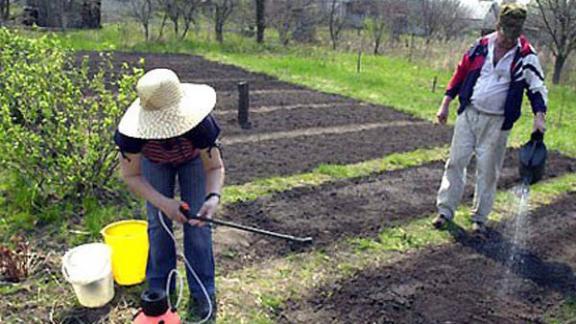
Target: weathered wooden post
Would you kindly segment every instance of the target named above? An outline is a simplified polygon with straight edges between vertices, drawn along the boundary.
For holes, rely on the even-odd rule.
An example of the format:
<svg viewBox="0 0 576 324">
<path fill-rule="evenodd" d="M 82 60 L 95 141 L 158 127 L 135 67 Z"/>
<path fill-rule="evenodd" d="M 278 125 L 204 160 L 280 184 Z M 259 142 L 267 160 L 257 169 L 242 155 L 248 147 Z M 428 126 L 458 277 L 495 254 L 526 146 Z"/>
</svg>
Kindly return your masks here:
<svg viewBox="0 0 576 324">
<path fill-rule="evenodd" d="M 360 73 L 361 69 L 362 57 L 362 51 L 361 47 L 358 51 L 357 60 L 357 73 Z"/>
<path fill-rule="evenodd" d="M 249 86 L 248 82 L 239 82 L 238 85 L 239 96 L 238 115 L 238 120 L 239 124 L 242 129 L 251 129 L 251 124 L 249 120 Z"/>
</svg>

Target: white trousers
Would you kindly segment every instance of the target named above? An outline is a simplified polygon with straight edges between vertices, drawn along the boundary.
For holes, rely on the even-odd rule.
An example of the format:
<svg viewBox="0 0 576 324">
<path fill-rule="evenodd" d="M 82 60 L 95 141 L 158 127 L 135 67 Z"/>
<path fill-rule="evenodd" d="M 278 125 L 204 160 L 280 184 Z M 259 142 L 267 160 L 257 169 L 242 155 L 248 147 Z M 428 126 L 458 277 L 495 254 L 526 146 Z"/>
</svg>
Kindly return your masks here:
<svg viewBox="0 0 576 324">
<path fill-rule="evenodd" d="M 437 204 L 438 212 L 447 218 L 452 219 L 462 197 L 466 181 L 466 169 L 474 152 L 476 156 L 477 163 L 476 172 L 476 182 L 472 213 L 472 220 L 476 222 L 485 223 L 493 206 L 498 178 L 504 159 L 509 131 L 502 131 L 501 129 L 505 116 L 487 114 L 480 112 L 470 105 L 457 118 L 451 145 L 449 158 L 446 163 L 443 177 L 437 198 Z"/>
</svg>

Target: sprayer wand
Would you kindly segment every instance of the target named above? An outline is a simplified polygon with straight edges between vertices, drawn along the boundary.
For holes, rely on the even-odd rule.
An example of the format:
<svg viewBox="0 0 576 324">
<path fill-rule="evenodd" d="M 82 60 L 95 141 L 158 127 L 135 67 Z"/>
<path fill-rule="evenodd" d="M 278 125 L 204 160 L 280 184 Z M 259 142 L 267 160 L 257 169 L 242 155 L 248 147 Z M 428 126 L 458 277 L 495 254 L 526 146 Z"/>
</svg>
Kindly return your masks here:
<svg viewBox="0 0 576 324">
<path fill-rule="evenodd" d="M 190 220 L 196 220 L 210 223 L 214 224 L 233 228 L 249 232 L 260 234 L 283 239 L 300 243 L 312 243 L 313 239 L 310 237 L 298 237 L 290 235 L 269 231 L 257 228 L 239 224 L 231 222 L 202 217 L 196 215 L 196 216 L 191 215 L 189 206 L 185 203 L 183 203 L 180 208 L 180 211 Z"/>
</svg>

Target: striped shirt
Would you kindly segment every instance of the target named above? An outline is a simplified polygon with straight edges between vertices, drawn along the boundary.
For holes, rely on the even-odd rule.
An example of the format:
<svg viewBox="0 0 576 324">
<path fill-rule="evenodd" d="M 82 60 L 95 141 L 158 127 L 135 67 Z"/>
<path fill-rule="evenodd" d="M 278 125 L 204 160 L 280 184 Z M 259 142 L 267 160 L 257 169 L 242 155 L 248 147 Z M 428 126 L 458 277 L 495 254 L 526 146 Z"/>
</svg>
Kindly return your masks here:
<svg viewBox="0 0 576 324">
<path fill-rule="evenodd" d="M 136 154 L 140 153 L 150 160 L 155 163 L 163 163 L 178 164 L 186 162 L 198 157 L 200 150 L 217 146 L 216 142 L 221 130 L 213 116 L 209 115 L 196 126 L 192 129 L 184 134 L 177 137 L 160 140 L 149 140 L 134 138 L 125 135 L 116 130 L 114 140 L 122 155 L 126 153 Z"/>
<path fill-rule="evenodd" d="M 196 158 L 199 154 L 199 149 L 196 148 L 191 140 L 181 136 L 180 137 L 164 140 L 150 140 L 142 146 L 142 154 L 155 163 L 166 163 L 179 164 Z"/>
</svg>

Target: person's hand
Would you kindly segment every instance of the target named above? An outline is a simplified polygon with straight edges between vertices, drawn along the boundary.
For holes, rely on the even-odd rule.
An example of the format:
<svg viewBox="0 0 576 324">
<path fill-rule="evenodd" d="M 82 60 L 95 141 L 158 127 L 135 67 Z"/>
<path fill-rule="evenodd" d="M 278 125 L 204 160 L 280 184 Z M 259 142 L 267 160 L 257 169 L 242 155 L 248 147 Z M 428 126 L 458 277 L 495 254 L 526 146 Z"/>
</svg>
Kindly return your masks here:
<svg viewBox="0 0 576 324">
<path fill-rule="evenodd" d="M 180 211 L 180 207 L 182 204 L 182 202 L 174 199 L 168 199 L 163 205 L 161 209 L 164 214 L 165 215 L 170 219 L 174 221 L 178 222 L 182 224 L 186 223 L 188 221 L 184 214 Z"/>
<path fill-rule="evenodd" d="M 216 211 L 219 203 L 220 198 L 217 196 L 213 196 L 206 200 L 199 211 L 196 216 L 204 218 L 211 219 Z M 193 220 L 193 219 L 189 221 L 189 224 L 195 226 L 204 226 L 205 224 L 206 223 L 198 220 Z"/>
<path fill-rule="evenodd" d="M 538 131 L 542 132 L 543 134 L 546 130 L 545 123 L 545 115 L 542 113 L 537 113 L 534 117 L 533 128 L 533 132 Z"/>
<path fill-rule="evenodd" d="M 447 123 L 449 112 L 449 106 L 444 104 L 440 106 L 436 115 L 437 121 L 440 125 L 443 125 Z"/>
</svg>

